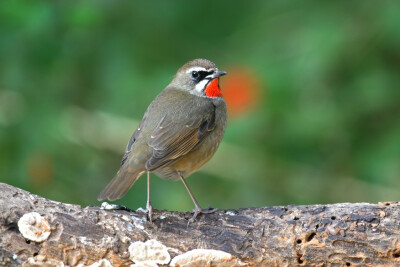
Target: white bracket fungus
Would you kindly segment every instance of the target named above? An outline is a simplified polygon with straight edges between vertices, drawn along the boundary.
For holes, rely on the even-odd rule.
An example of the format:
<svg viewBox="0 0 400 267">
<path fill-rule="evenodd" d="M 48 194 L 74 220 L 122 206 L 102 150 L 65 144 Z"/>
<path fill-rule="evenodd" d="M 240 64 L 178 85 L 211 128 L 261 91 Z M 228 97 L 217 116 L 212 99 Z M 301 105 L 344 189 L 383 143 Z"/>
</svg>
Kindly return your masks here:
<svg viewBox="0 0 400 267">
<path fill-rule="evenodd" d="M 23 236 L 25 238 L 32 241 L 38 242 L 42 242 L 46 240 L 49 236 L 51 232 L 50 226 L 46 219 L 36 212 L 25 213 L 18 221 L 18 226 L 19 230 Z"/>
<path fill-rule="evenodd" d="M 134 266 L 141 266 L 156 267 L 160 264 L 168 264 L 171 259 L 170 255 L 168 251 L 168 248 L 158 241 L 153 239 L 152 239 L 145 242 L 137 241 L 131 244 L 128 249 L 130 255 L 130 259 L 137 265 Z"/>
</svg>

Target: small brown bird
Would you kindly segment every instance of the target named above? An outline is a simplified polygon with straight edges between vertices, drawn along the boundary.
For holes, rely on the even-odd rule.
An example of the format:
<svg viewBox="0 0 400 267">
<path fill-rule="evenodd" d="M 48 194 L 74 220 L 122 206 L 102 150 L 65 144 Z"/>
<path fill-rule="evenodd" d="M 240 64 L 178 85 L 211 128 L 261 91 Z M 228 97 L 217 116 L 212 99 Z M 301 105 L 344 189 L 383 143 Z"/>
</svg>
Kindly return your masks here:
<svg viewBox="0 0 400 267">
<path fill-rule="evenodd" d="M 156 97 L 147 109 L 141 122 L 129 141 L 118 172 L 113 179 L 98 196 L 99 201 L 107 199 L 112 201 L 123 197 L 139 177 L 146 172 L 147 176 L 147 203 L 146 208 L 149 220 L 152 220 L 152 208 L 150 200 L 150 173 L 154 173 L 159 177 L 170 180 L 181 180 L 186 188 L 195 205 L 194 214 L 189 222 L 193 221 L 199 213 L 206 213 L 210 210 L 202 210 L 185 181 L 187 177 L 207 163 L 216 151 L 223 137 L 226 126 L 227 114 L 226 105 L 219 86 L 219 77 L 227 73 L 220 71 L 214 63 L 205 59 L 195 59 L 185 64 L 179 69 L 169 85 Z"/>
</svg>

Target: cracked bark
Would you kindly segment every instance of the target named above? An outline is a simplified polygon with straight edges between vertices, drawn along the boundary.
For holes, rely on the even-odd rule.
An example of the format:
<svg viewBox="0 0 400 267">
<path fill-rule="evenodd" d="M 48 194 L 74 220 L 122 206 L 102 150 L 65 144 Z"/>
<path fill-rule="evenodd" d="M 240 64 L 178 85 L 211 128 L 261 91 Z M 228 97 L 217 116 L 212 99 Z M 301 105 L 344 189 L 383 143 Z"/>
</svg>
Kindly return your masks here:
<svg viewBox="0 0 400 267">
<path fill-rule="evenodd" d="M 155 211 L 152 225 L 144 221 L 145 215 L 140 212 L 102 210 L 98 207 L 85 207 L 51 201 L 14 187 L 0 183 L 0 265 L 17 266 L 31 257 L 51 259 L 72 266 L 80 264 L 88 265 L 101 259 L 107 259 L 115 266 L 130 266 L 133 262 L 129 259 L 128 246 L 135 241 L 157 240 L 167 247 L 172 258 L 185 252 L 198 248 L 213 249 L 226 252 L 252 266 L 391 266 L 400 265 L 400 202 L 388 202 L 376 204 L 360 203 L 349 203 L 326 205 L 260 207 L 235 210 L 221 210 L 212 214 L 200 215 L 196 221 L 188 226 L 187 222 L 192 214 L 180 212 Z M 38 212 L 51 224 L 51 234 L 46 241 L 39 243 L 26 240 L 19 231 L 17 222 L 23 215 L 33 211 Z"/>
</svg>

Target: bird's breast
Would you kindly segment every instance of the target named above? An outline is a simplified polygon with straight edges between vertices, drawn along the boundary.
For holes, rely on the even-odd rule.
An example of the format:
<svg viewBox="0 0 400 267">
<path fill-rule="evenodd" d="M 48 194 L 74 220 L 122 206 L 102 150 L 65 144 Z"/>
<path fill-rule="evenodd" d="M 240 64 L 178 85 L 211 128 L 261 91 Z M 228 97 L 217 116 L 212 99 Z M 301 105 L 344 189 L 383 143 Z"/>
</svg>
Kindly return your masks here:
<svg viewBox="0 0 400 267">
<path fill-rule="evenodd" d="M 215 129 L 193 150 L 168 167 L 180 172 L 183 177 L 187 177 L 194 172 L 198 170 L 205 164 L 210 160 L 217 150 L 222 140 L 225 131 L 226 125 L 226 108 L 224 104 L 222 107 L 217 107 L 216 112 L 216 120 L 217 120 Z M 179 179 L 179 177 L 177 176 L 171 179 Z"/>
</svg>

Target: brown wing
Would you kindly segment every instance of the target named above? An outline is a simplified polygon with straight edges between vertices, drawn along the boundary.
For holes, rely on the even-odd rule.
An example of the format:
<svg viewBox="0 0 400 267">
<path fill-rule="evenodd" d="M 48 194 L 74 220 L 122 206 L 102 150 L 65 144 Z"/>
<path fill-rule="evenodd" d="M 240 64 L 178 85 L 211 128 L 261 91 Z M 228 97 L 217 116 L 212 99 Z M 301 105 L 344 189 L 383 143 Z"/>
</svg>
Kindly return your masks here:
<svg viewBox="0 0 400 267">
<path fill-rule="evenodd" d="M 144 122 L 146 121 L 147 113 L 146 113 L 143 118 L 141 122 L 138 127 L 132 135 L 127 145 L 125 153 L 121 161 L 121 166 L 123 166 L 126 161 L 132 150 L 133 145 L 138 137 L 143 127 Z"/>
<path fill-rule="evenodd" d="M 206 105 L 194 107 L 188 107 L 189 112 L 186 114 L 181 114 L 173 116 L 166 113 L 150 136 L 149 144 L 154 150 L 152 157 L 146 162 L 146 169 L 152 171 L 156 169 L 170 164 L 191 151 L 194 150 L 215 127 L 215 107 L 210 101 Z"/>
</svg>

